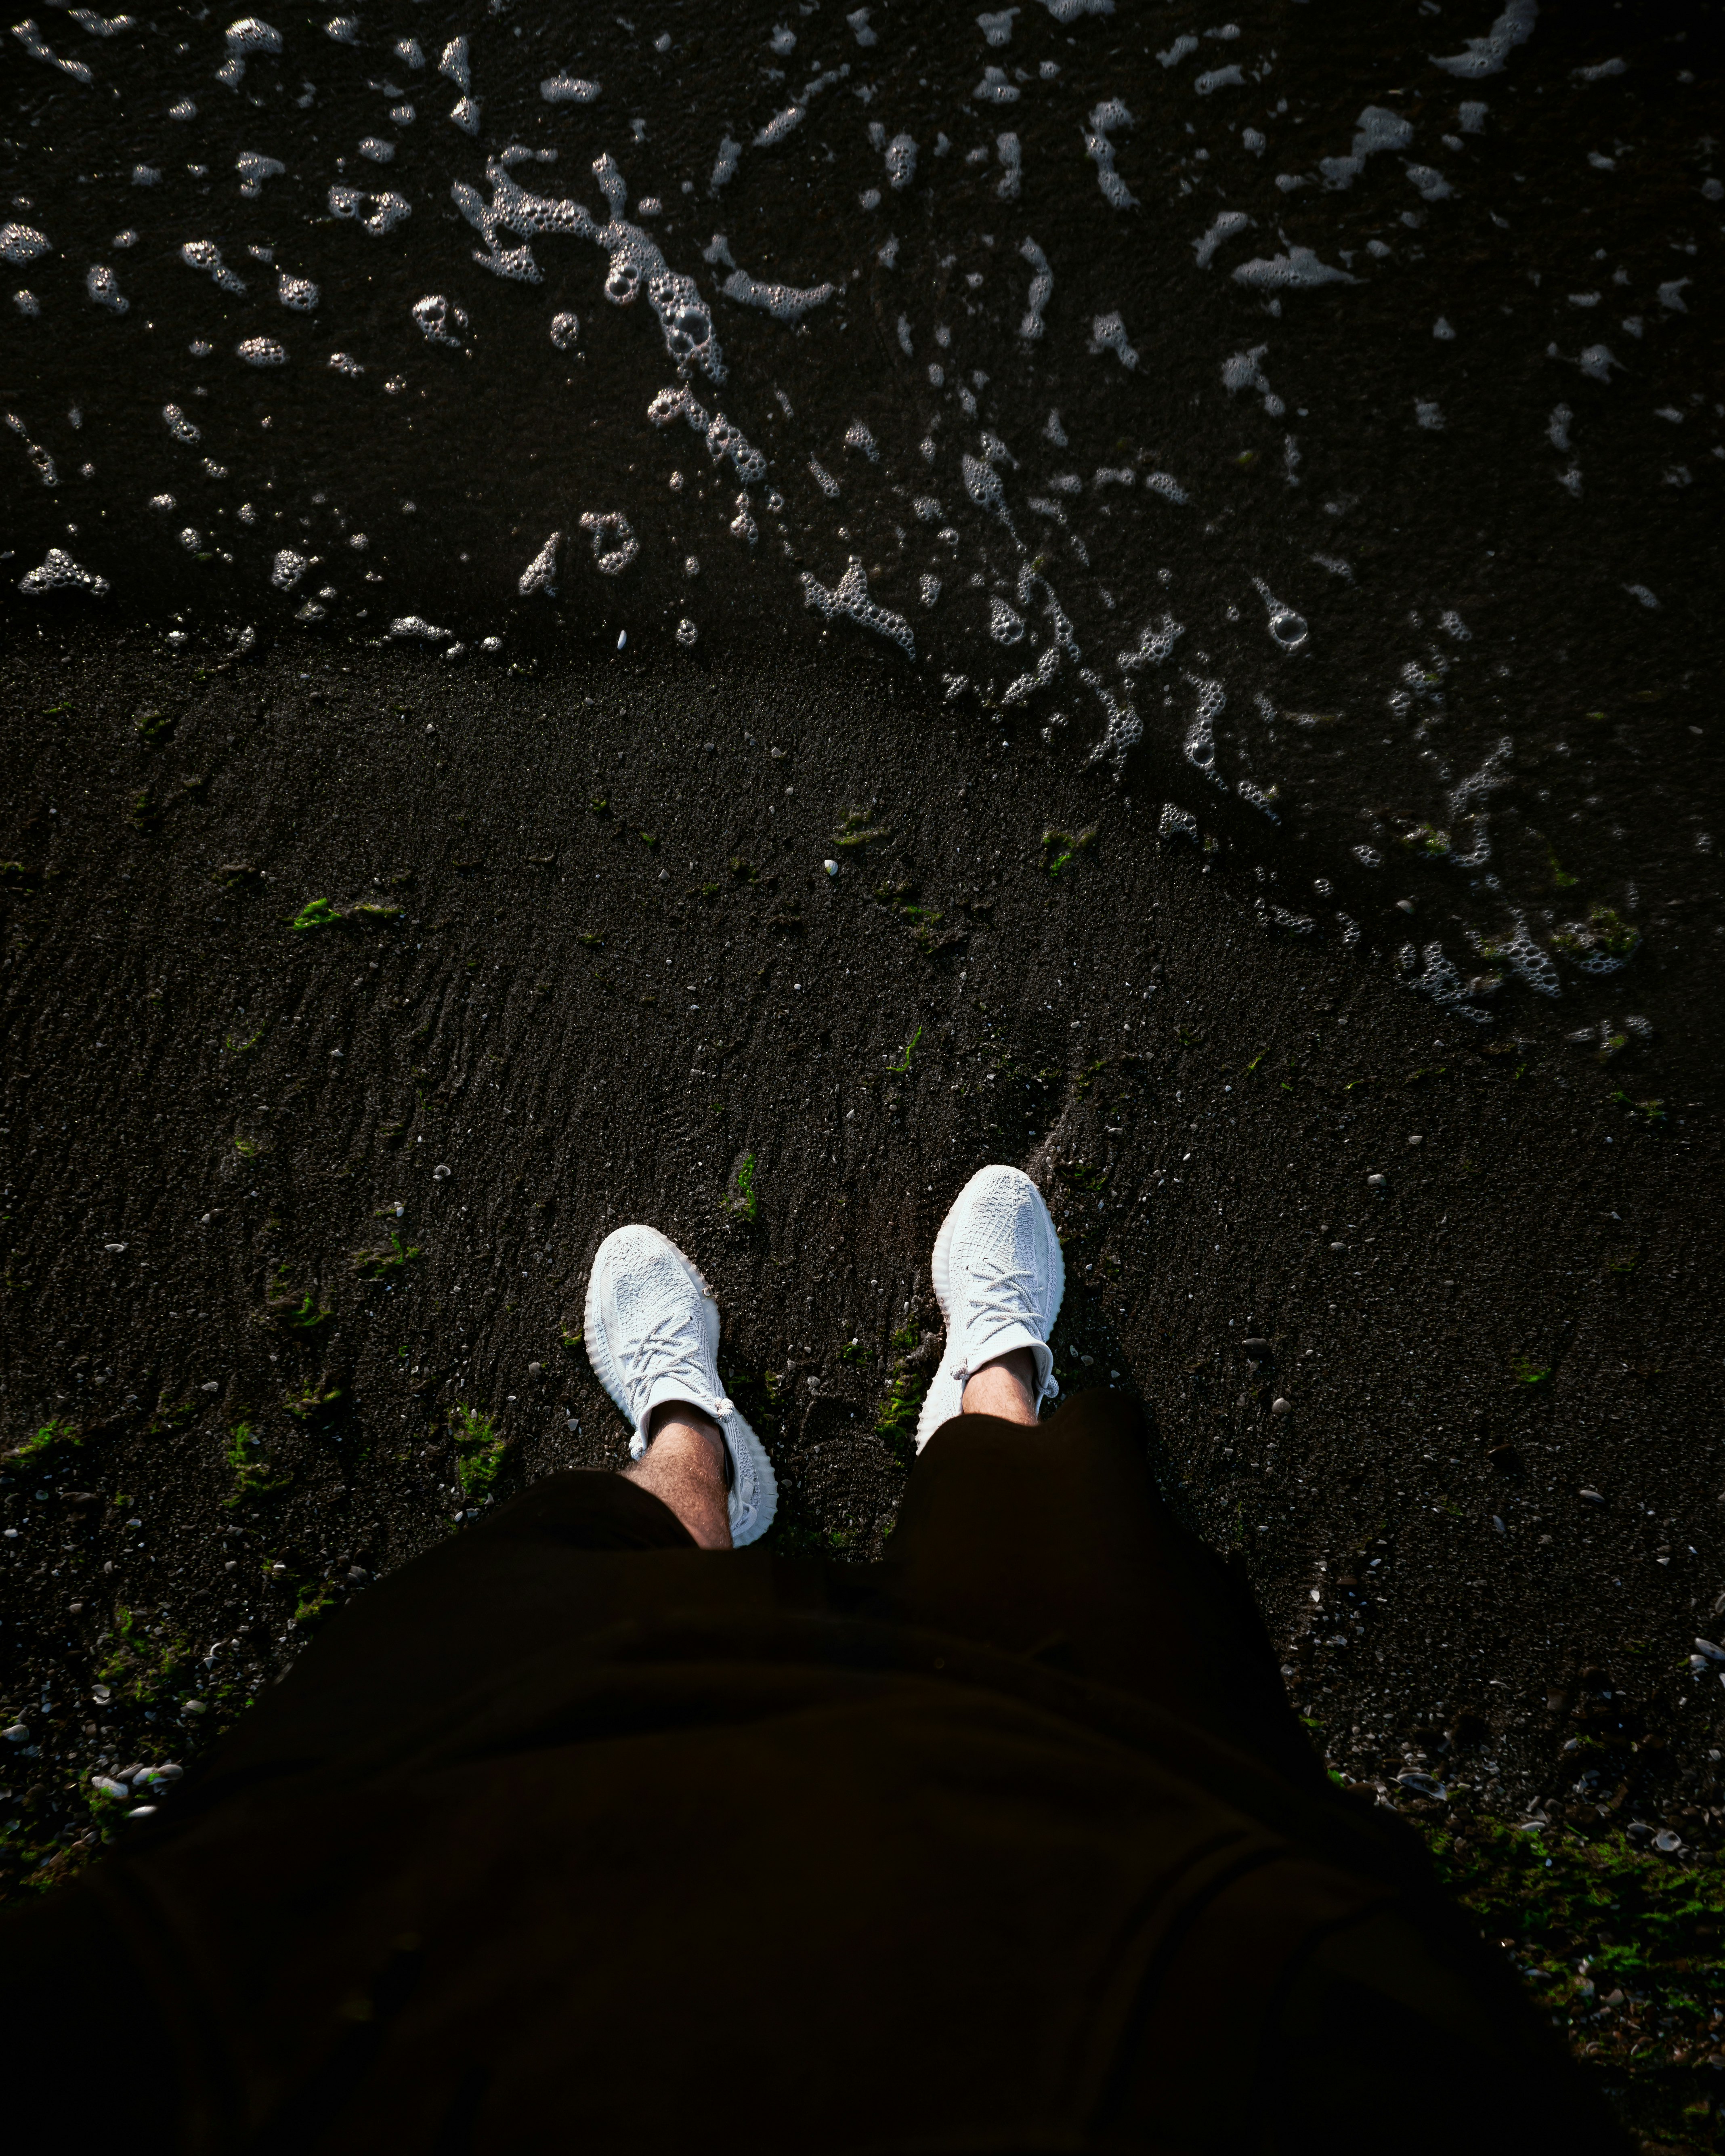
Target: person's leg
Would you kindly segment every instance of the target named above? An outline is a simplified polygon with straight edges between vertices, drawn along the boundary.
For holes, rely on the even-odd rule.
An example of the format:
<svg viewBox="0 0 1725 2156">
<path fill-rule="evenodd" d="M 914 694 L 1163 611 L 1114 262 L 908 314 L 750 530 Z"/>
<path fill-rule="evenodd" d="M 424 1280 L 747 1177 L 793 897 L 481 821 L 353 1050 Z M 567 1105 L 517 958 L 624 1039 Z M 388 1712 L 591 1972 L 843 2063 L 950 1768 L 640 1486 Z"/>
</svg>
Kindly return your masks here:
<svg viewBox="0 0 1725 2156">
<path fill-rule="evenodd" d="M 625 1478 L 655 1496 L 668 1507 L 701 1549 L 731 1549 L 732 1538 L 727 1507 L 726 1442 L 718 1422 L 696 1407 L 680 1402 L 665 1404 L 652 1410 L 647 1422 L 647 1445 L 644 1454 L 622 1471 Z"/>
<path fill-rule="evenodd" d="M 1059 1307 L 1063 1276 L 1055 1228 L 1035 1186 L 1015 1170 L 985 1168 L 960 1195 L 941 1231 L 933 1271 L 949 1335 L 918 1442 L 921 1449 L 892 1537 L 888 1605 L 904 1619 L 1050 1662 L 1149 1698 L 1302 1779 L 1322 1772 L 1286 1702 L 1262 1623 L 1244 1584 L 1173 1517 L 1149 1474 L 1143 1415 L 1133 1403 L 1101 1392 L 1082 1395 L 1042 1424 L 1039 1409 L 1053 1387 L 1046 1339 Z"/>
<path fill-rule="evenodd" d="M 770 1460 L 752 1428 L 725 1393 L 716 1363 L 720 1324 L 716 1301 L 692 1262 L 657 1229 L 633 1223 L 607 1236 L 595 1256 L 586 1300 L 585 1340 L 591 1366 L 614 1401 L 634 1426 L 628 1477 L 665 1501 L 703 1549 L 740 1548 L 763 1534 L 776 1513 L 777 1487 Z M 721 1477 L 716 1500 L 713 1484 L 715 1462 Z"/>
<path fill-rule="evenodd" d="M 985 1363 L 969 1376 L 962 1394 L 960 1412 L 966 1415 L 985 1414 L 1013 1423 L 1034 1425 L 1039 1422 L 1034 1364 L 1029 1350 L 1020 1348 Z"/>
<path fill-rule="evenodd" d="M 571 1654 L 593 1632 L 666 1607 L 763 1609 L 770 1599 L 770 1568 L 707 1568 L 700 1554 L 757 1537 L 771 1517 L 775 1496 L 771 1469 L 749 1427 L 723 1394 L 715 1362 L 718 1312 L 690 1262 L 655 1229 L 632 1226 L 608 1237 L 597 1255 L 587 1301 L 588 1346 L 595 1367 L 635 1425 L 631 1460 L 620 1474 L 583 1472 L 548 1475 L 464 1533 L 438 1543 L 355 1599 L 227 1740 L 200 1784 L 219 1788 L 238 1775 L 292 1771 L 375 1741 L 388 1727 L 408 1726 L 524 1658 L 566 1643 Z"/>
</svg>

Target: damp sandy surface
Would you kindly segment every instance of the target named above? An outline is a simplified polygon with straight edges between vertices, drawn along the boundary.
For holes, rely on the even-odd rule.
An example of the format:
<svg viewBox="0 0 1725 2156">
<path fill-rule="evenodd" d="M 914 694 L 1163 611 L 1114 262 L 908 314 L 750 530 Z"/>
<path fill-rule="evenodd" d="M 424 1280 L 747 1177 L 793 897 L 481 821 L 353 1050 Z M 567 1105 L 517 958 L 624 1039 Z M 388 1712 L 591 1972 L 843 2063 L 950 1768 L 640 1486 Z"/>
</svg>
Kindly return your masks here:
<svg viewBox="0 0 1725 2156">
<path fill-rule="evenodd" d="M 118 1770 L 197 1763 L 215 1736 L 371 1583 L 551 1469 L 620 1466 L 628 1439 L 575 1338 L 593 1251 L 627 1217 L 673 1234 L 712 1280 L 726 1318 L 721 1368 L 775 1461 L 783 1553 L 870 1558 L 886 1548 L 939 1332 L 927 1258 L 951 1195 L 985 1159 L 1016 1161 L 1045 1189 L 1065 1242 L 1069 1290 L 1054 1342 L 1062 1386 L 1112 1385 L 1146 1401 L 1158 1474 L 1207 1541 L 1246 1568 L 1298 1706 L 1335 1768 L 1429 1824 L 1665 1836 L 1676 1866 L 1708 1864 L 1719 1840 L 1725 1693 L 1696 1635 L 1717 1642 L 1722 1605 L 1715 1399 L 1720 1161 L 1715 1120 L 1640 1040 L 1603 1067 L 1553 1029 L 1479 1029 L 1389 983 L 1373 951 L 1266 927 L 1251 853 L 1161 834 L 1159 798 L 1038 739 L 936 724 L 890 646 L 780 647 L 768 668 L 695 650 L 449 666 L 430 645 L 279 642 L 249 658 L 63 620 L 0 658 L 0 755 L 13 778 L 0 909 L 0 1185 L 6 1200 L 0 1418 L 8 1446 L 51 1439 L 0 1467 L 0 1703 L 6 1707 L 0 1889 L 44 1861 L 63 1874 L 125 1808 L 174 1798 Z M 502 1448 L 493 1482 L 462 1486 L 463 1409 L 486 1417 Z"/>
</svg>

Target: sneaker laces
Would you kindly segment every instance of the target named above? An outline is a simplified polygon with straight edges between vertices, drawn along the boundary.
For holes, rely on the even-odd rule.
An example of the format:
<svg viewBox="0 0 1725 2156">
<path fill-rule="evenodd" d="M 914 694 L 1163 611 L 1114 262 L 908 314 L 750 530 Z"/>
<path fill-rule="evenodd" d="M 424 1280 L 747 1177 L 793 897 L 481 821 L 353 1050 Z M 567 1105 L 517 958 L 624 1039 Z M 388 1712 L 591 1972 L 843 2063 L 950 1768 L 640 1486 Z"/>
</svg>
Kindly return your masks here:
<svg viewBox="0 0 1725 2156">
<path fill-rule="evenodd" d="M 980 1338 L 984 1346 L 991 1335 L 1016 1324 L 1036 1334 L 1034 1294 L 1036 1281 L 1034 1261 L 1018 1265 L 999 1268 L 983 1277 L 973 1265 L 970 1270 L 973 1287 L 966 1326 L 967 1342 Z M 1040 1389 L 1040 1399 L 1052 1399 L 1060 1389 L 1051 1371 Z M 968 1369 L 959 1373 L 966 1378 L 972 1373 Z"/>
<path fill-rule="evenodd" d="M 639 1341 L 629 1381 L 633 1398 L 641 1401 L 661 1378 L 670 1378 L 688 1384 L 688 1400 L 717 1416 L 731 1411 L 732 1403 L 721 1391 L 716 1398 L 706 1367 L 706 1346 L 696 1318 L 691 1313 L 667 1311 L 656 1318 Z M 638 1430 L 643 1414 L 636 1410 Z"/>
</svg>

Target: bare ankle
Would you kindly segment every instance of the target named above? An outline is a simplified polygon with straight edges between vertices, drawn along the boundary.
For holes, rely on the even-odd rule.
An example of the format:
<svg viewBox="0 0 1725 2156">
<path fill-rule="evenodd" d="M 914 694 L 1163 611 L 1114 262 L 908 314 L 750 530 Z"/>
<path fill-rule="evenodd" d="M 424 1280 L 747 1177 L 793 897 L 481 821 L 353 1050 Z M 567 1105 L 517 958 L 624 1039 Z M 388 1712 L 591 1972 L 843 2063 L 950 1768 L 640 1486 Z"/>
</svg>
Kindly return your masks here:
<svg viewBox="0 0 1725 2156">
<path fill-rule="evenodd" d="M 1018 1349 L 982 1365 L 968 1377 L 961 1400 L 961 1414 L 983 1414 L 1031 1426 L 1040 1420 L 1034 1358 L 1028 1348 Z"/>
</svg>

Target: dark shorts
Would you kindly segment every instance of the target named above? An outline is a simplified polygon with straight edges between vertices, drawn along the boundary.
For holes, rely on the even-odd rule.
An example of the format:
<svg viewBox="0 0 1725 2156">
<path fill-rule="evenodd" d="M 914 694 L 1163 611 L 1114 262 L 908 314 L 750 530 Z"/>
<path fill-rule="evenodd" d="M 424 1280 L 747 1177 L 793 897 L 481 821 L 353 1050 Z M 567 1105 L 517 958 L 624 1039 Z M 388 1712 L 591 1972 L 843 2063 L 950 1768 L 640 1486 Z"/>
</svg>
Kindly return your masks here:
<svg viewBox="0 0 1725 2156">
<path fill-rule="evenodd" d="M 1294 1716 L 1245 1582 L 1183 1527 L 1155 1491 L 1137 1409 L 1093 1393 L 1034 1430 L 978 1416 L 947 1424 L 917 1461 L 882 1566 L 698 1550 L 666 1507 L 619 1476 L 557 1474 L 351 1604 L 152 1821 L 79 1882 L 1 1928 L 0 2025 L 28 2048 L 61 2148 L 512 2150 L 544 2138 L 635 2149 L 1127 2148 L 1293 2153 L 1387 2128 L 1404 2148 L 1619 2150 L 1598 2102 L 1436 1889 L 1410 1834 L 1332 1785 Z"/>
</svg>

